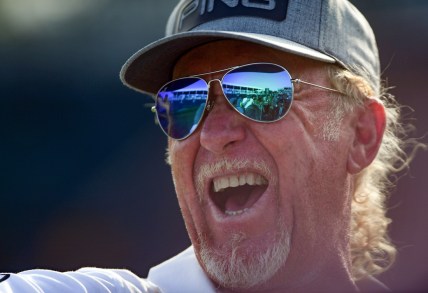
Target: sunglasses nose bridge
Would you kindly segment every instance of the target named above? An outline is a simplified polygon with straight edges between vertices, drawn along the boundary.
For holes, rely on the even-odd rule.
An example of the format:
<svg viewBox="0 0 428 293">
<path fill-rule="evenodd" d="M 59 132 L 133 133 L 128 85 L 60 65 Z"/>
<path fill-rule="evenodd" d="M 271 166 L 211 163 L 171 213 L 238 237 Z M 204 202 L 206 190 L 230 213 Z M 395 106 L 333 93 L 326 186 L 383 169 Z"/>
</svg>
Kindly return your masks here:
<svg viewBox="0 0 428 293">
<path fill-rule="evenodd" d="M 213 97 L 210 93 L 211 91 L 211 83 L 217 81 L 219 84 L 221 89 L 221 93 L 223 93 L 221 84 L 221 80 L 219 79 L 213 79 L 207 82 L 208 92 L 207 103 L 206 107 L 206 111 L 209 112 L 213 109 L 215 102 L 216 96 L 219 94 L 215 92 Z"/>
<path fill-rule="evenodd" d="M 208 87 L 208 91 L 210 89 L 211 85 L 211 83 L 215 81 L 219 82 L 219 83 L 221 87 L 221 80 L 219 79 L 211 79 L 213 80 L 209 80 L 207 83 Z"/>
</svg>

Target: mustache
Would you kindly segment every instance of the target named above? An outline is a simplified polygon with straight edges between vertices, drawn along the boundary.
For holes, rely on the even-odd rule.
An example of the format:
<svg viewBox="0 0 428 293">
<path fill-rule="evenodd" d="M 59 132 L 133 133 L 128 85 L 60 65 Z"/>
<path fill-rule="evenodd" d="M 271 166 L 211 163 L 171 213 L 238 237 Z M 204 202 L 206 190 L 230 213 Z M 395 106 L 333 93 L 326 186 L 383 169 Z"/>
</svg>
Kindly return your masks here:
<svg viewBox="0 0 428 293">
<path fill-rule="evenodd" d="M 230 174 L 248 171 L 251 170 L 251 172 L 258 172 L 266 178 L 271 182 L 274 180 L 274 176 L 272 176 L 272 172 L 267 163 L 267 162 L 261 159 L 253 159 L 241 158 L 229 159 L 225 158 L 218 161 L 211 163 L 202 164 L 196 171 L 194 176 L 194 180 L 196 188 L 200 200 L 205 189 L 205 184 L 209 181 L 206 179 L 212 178 L 217 175 L 222 174 Z"/>
</svg>

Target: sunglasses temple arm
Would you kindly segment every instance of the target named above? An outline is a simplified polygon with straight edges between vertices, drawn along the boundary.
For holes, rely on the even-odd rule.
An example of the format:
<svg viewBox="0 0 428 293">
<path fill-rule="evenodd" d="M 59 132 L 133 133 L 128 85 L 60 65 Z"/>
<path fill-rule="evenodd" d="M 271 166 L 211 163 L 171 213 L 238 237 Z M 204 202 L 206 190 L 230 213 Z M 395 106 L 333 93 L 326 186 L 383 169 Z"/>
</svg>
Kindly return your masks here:
<svg viewBox="0 0 428 293">
<path fill-rule="evenodd" d="M 296 84 L 298 84 L 300 83 L 316 87 L 322 89 L 331 91 L 339 93 L 341 93 L 340 91 L 330 88 L 319 85 L 304 81 L 300 79 L 292 79 L 291 81 Z"/>
</svg>

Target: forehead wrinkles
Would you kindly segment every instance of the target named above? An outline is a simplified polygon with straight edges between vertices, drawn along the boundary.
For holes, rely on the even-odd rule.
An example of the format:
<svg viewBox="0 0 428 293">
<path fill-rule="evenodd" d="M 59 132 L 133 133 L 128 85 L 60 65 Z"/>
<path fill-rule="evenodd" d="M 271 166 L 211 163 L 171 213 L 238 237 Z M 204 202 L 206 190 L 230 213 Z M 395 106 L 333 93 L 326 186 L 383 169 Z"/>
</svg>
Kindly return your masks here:
<svg viewBox="0 0 428 293">
<path fill-rule="evenodd" d="M 272 176 L 272 172 L 264 160 L 251 159 L 222 159 L 222 160 L 212 163 L 203 164 L 196 170 L 194 178 L 195 183 L 198 194 L 200 197 L 203 193 L 205 184 L 209 178 L 221 174 L 225 174 L 254 171 L 258 172 L 267 178 L 272 183 L 276 183 L 271 181 L 276 179 Z"/>
<path fill-rule="evenodd" d="M 174 65 L 173 74 L 174 78 L 177 76 L 182 76 L 196 74 L 209 71 L 213 71 L 243 64 L 259 62 L 274 62 L 273 58 L 276 50 L 260 45 L 248 42 L 235 40 L 223 40 L 212 42 L 195 47 L 191 49 L 181 56 Z"/>
<path fill-rule="evenodd" d="M 311 80 L 314 72 L 319 72 L 321 67 L 325 67 L 325 63 L 302 57 L 281 51 L 276 49 L 253 43 L 234 40 L 222 40 L 201 45 L 193 48 L 185 53 L 175 62 L 172 74 L 172 78 L 176 78 L 224 69 L 234 66 L 245 64 L 261 62 L 268 62 L 278 64 L 284 66 L 290 73 L 293 78 L 299 78 Z M 214 76 L 209 76 L 209 79 L 218 78 L 224 74 L 223 72 Z M 202 77 L 206 80 L 207 76 Z"/>
</svg>

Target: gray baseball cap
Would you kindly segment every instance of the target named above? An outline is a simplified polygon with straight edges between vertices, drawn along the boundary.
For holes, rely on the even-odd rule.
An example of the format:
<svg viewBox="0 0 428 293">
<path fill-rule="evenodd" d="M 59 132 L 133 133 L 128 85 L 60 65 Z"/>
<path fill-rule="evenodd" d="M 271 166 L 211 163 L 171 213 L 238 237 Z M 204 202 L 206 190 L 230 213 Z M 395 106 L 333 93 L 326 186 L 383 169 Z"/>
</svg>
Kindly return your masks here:
<svg viewBox="0 0 428 293">
<path fill-rule="evenodd" d="M 170 80 L 173 67 L 178 58 L 190 49 L 212 41 L 228 39 L 241 40 L 260 44 L 286 52 L 328 63 L 337 64 L 365 78 L 377 93 L 380 89 L 380 69 L 377 45 L 373 31 L 364 16 L 347 0 L 189 0 L 181 0 L 174 9 L 168 20 L 165 37 L 148 45 L 137 52 L 123 65 L 120 76 L 123 83 L 133 89 L 149 95 L 156 94 L 160 87 Z"/>
</svg>

